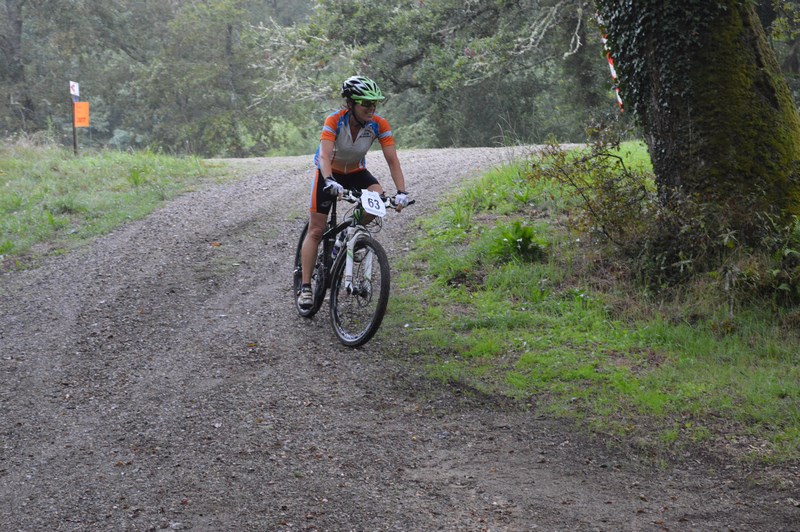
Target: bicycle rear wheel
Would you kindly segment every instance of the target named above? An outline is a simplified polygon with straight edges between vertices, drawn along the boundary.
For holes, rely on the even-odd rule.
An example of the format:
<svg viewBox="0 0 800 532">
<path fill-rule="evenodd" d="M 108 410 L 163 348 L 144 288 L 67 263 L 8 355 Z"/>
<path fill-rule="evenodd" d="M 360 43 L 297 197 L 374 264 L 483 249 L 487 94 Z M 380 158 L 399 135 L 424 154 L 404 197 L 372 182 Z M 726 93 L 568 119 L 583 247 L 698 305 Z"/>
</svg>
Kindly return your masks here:
<svg viewBox="0 0 800 532">
<path fill-rule="evenodd" d="M 355 243 L 353 253 L 353 269 L 351 282 L 347 282 L 345 275 L 346 254 L 341 252 L 333 267 L 330 302 L 332 326 L 341 343 L 347 346 L 354 347 L 362 345 L 372 338 L 382 322 L 387 306 L 390 287 L 390 274 L 388 258 L 382 246 L 371 237 L 361 237 Z"/>
<path fill-rule="evenodd" d="M 312 307 L 308 309 L 301 309 L 297 301 L 302 282 L 302 267 L 301 254 L 303 243 L 308 231 L 309 224 L 306 222 L 299 239 L 296 249 L 293 274 L 293 297 L 298 314 L 303 317 L 310 318 L 321 308 L 325 293 L 325 269 L 323 251 L 324 246 L 320 245 L 319 247 L 314 269 L 311 280 L 314 294 L 314 301 Z"/>
</svg>

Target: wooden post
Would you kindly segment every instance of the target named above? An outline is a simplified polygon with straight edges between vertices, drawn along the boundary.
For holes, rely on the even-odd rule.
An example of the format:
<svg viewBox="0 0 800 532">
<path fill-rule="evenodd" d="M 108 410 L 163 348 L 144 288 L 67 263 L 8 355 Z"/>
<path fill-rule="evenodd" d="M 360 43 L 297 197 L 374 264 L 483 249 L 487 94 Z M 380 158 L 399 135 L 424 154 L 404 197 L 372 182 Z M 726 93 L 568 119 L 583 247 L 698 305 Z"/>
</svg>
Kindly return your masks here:
<svg viewBox="0 0 800 532">
<path fill-rule="evenodd" d="M 78 154 L 77 134 L 76 117 L 76 104 L 73 100 L 72 110 L 73 110 L 73 122 L 72 126 L 73 134 L 73 147 L 74 155 L 77 156 Z"/>
</svg>

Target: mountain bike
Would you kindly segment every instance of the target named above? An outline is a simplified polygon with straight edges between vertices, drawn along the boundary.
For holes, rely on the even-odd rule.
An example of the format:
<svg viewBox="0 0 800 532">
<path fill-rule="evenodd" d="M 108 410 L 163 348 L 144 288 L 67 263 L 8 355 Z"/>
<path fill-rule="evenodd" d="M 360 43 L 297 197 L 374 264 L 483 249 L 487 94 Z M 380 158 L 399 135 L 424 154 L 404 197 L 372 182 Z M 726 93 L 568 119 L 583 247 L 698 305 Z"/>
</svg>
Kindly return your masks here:
<svg viewBox="0 0 800 532">
<path fill-rule="evenodd" d="M 347 189 L 341 199 L 355 205 L 341 223 L 337 221 L 336 201 L 333 202 L 319 248 L 312 275 L 313 305 L 305 310 L 296 303 L 302 281 L 301 249 L 308 230 L 308 221 L 304 226 L 297 245 L 293 273 L 293 295 L 298 314 L 306 318 L 312 318 L 322 306 L 328 289 L 330 293 L 329 303 L 332 328 L 341 343 L 354 348 L 368 342 L 378 329 L 386 311 L 389 296 L 390 282 L 389 262 L 386 252 L 373 235 L 379 232 L 387 207 L 395 207 L 394 198 L 389 198 L 372 191 Z"/>
</svg>

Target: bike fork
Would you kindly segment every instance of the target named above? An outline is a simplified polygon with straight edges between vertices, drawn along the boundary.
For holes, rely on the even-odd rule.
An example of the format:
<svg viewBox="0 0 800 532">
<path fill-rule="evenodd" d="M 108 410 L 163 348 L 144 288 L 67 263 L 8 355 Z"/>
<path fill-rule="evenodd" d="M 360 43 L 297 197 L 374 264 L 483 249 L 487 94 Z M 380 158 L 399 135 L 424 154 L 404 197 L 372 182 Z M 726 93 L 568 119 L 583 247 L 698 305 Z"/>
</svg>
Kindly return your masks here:
<svg viewBox="0 0 800 532">
<path fill-rule="evenodd" d="M 348 242 L 345 269 L 345 281 L 344 286 L 348 294 L 352 295 L 354 291 L 353 283 L 354 251 L 356 238 L 352 238 Z M 369 248 L 361 262 L 361 266 L 364 270 L 364 279 L 369 282 L 371 282 L 373 253 Z"/>
</svg>

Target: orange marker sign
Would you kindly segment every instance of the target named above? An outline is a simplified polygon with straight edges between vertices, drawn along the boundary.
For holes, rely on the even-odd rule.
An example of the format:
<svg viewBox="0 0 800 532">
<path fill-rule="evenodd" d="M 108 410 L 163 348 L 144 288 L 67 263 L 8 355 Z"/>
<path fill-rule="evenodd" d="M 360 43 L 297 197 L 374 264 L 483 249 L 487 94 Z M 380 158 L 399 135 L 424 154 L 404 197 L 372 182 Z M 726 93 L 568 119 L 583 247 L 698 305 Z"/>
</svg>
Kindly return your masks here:
<svg viewBox="0 0 800 532">
<path fill-rule="evenodd" d="M 89 102 L 74 102 L 74 127 L 78 128 L 83 127 L 89 127 L 90 122 L 89 121 Z"/>
</svg>

